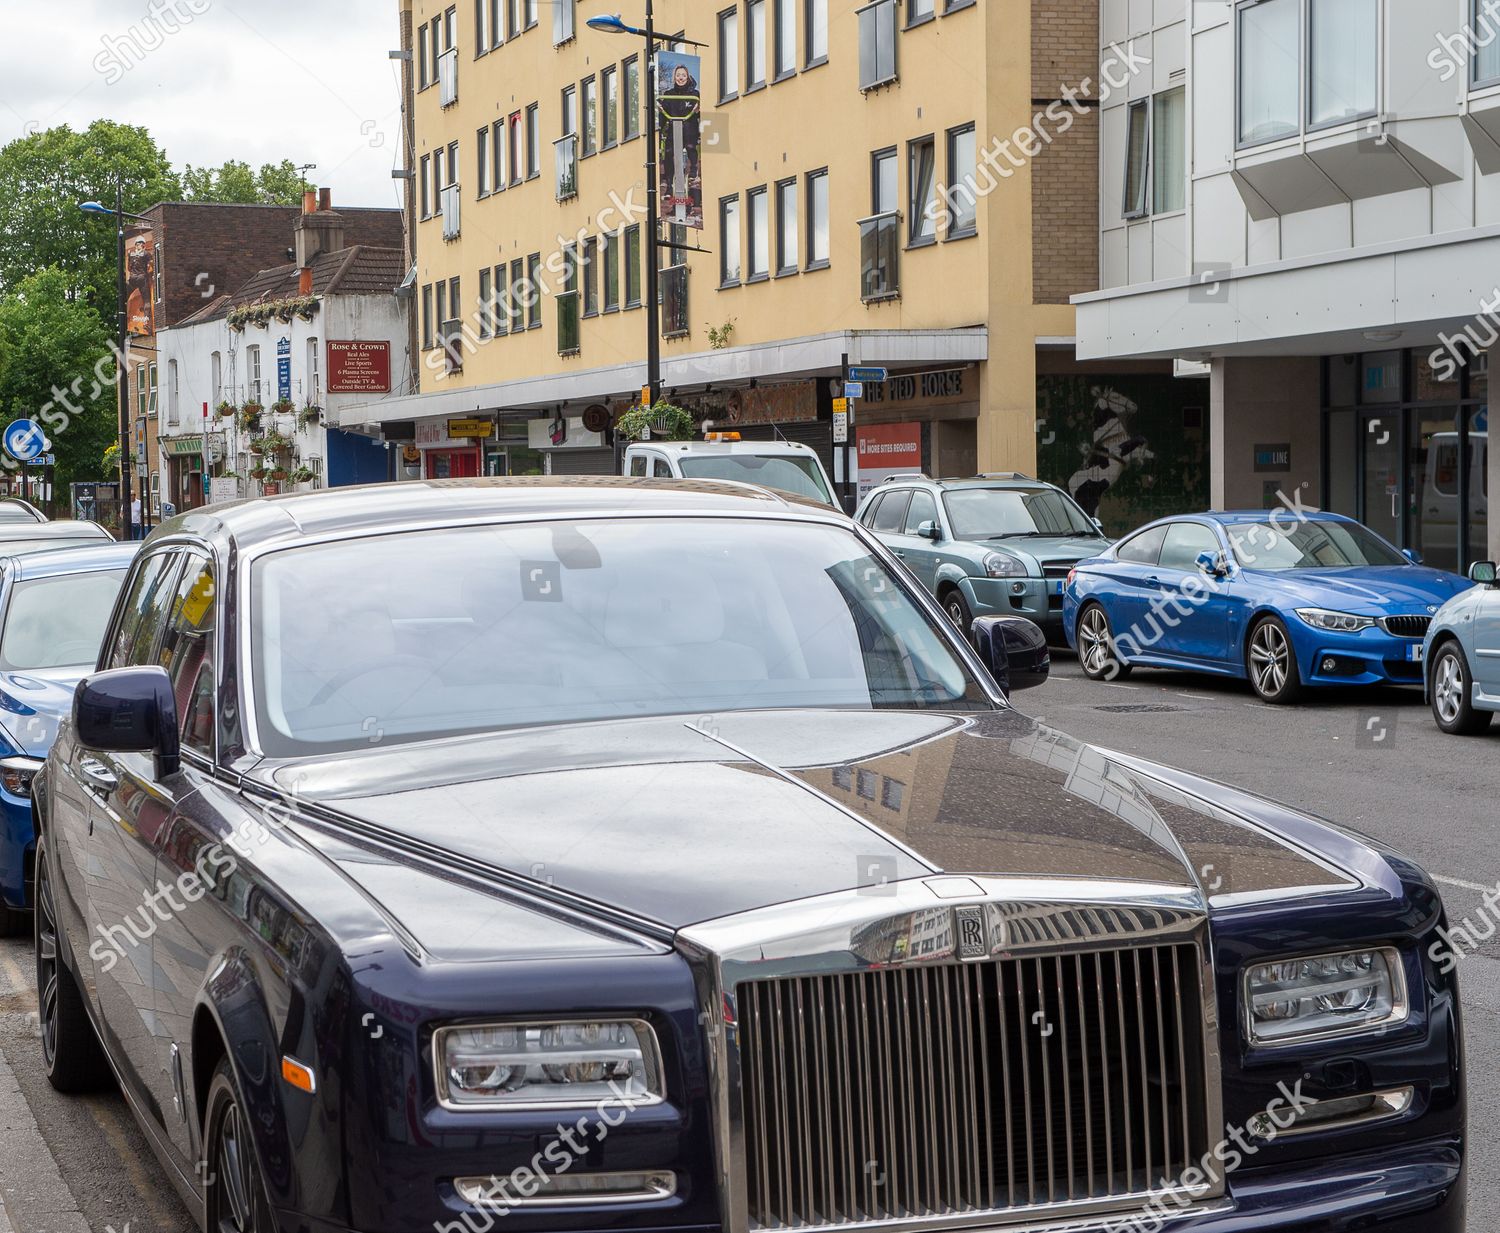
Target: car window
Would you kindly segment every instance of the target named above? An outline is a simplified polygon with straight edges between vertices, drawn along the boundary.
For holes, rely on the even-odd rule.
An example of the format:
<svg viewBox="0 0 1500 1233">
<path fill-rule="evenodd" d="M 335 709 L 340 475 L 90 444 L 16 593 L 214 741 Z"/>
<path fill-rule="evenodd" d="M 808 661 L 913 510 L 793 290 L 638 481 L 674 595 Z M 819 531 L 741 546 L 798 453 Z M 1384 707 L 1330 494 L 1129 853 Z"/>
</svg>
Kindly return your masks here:
<svg viewBox="0 0 1500 1233">
<path fill-rule="evenodd" d="M 113 634 L 105 667 L 117 668 L 148 662 L 160 624 L 156 618 L 162 615 L 158 601 L 181 558 L 177 553 L 163 552 L 152 555 L 140 562 L 132 576 L 126 598 Z"/>
<path fill-rule="evenodd" d="M 661 458 L 655 458 L 654 465 L 653 477 L 658 478 L 673 478 L 673 472 L 668 462 Z"/>
<path fill-rule="evenodd" d="M 993 488 L 973 487 L 946 491 L 943 498 L 954 538 L 977 541 L 1004 538 L 1067 536 L 1097 537 L 1099 531 L 1078 505 L 1062 491 L 1051 487 L 1027 488 Z"/>
<path fill-rule="evenodd" d="M 125 572 L 122 568 L 36 578 L 15 583 L 0 632 L 0 666 L 9 671 L 94 666 Z"/>
<path fill-rule="evenodd" d="M 181 726 L 182 745 L 213 757 L 215 674 L 214 634 L 216 615 L 215 573 L 212 562 L 202 555 L 191 553 L 175 589 L 169 611 L 169 621 L 157 659 L 171 679 Z"/>
<path fill-rule="evenodd" d="M 937 522 L 936 504 L 931 494 L 923 490 L 914 490 L 904 524 L 904 532 L 908 535 L 916 535 L 921 524 L 925 522 Z"/>
<path fill-rule="evenodd" d="M 1172 523 L 1166 530 L 1159 557 L 1159 563 L 1162 568 L 1187 572 L 1198 570 L 1197 558 L 1201 553 L 1208 552 L 1217 555 L 1222 549 L 1215 532 L 1206 525 L 1190 522 Z"/>
<path fill-rule="evenodd" d="M 910 489 L 886 494 L 874 515 L 870 526 L 873 531 L 888 533 L 899 533 L 902 526 L 910 495 Z"/>
<path fill-rule="evenodd" d="M 630 475 L 637 477 L 645 477 L 648 473 L 648 460 L 644 454 L 637 454 L 632 457 L 630 463 Z"/>
<path fill-rule="evenodd" d="M 1279 572 L 1296 569 L 1333 569 L 1366 566 L 1406 566 L 1411 563 L 1395 548 L 1360 524 L 1321 519 L 1310 519 L 1303 521 L 1269 516 L 1264 520 L 1236 523 L 1229 528 L 1229 536 L 1238 561 L 1244 568 Z"/>
<path fill-rule="evenodd" d="M 1167 529 L 1164 525 L 1144 531 L 1125 541 L 1116 548 L 1115 555 L 1118 560 L 1123 562 L 1143 564 L 1156 564 Z"/>
<path fill-rule="evenodd" d="M 833 504 L 833 499 L 822 479 L 822 474 L 816 459 L 807 455 L 742 454 L 723 455 L 687 455 L 680 458 L 679 466 L 684 477 L 720 479 L 755 484 L 810 498 L 826 504 Z"/>
</svg>

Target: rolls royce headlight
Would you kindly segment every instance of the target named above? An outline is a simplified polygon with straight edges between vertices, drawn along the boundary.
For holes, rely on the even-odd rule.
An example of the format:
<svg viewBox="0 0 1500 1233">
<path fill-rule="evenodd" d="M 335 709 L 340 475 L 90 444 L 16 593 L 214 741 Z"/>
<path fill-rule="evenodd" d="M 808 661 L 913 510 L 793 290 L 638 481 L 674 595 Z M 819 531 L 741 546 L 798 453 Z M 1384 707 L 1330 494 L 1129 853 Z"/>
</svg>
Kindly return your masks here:
<svg viewBox="0 0 1500 1233">
<path fill-rule="evenodd" d="M 434 1046 L 440 1103 L 450 1108 L 565 1107 L 593 1106 L 609 1100 L 627 1101 L 633 1105 L 653 1104 L 663 1098 L 660 1057 L 653 1029 L 641 1020 L 541 1022 L 447 1027 L 435 1032 Z"/>
<path fill-rule="evenodd" d="M 983 565 L 987 576 L 993 578 L 1024 577 L 1028 573 L 1025 565 L 1016 557 L 1002 553 L 990 553 L 984 559 Z"/>
<path fill-rule="evenodd" d="M 1245 998 L 1251 1043 L 1271 1044 L 1353 1034 L 1406 1021 L 1408 1010 L 1404 976 L 1397 951 L 1384 948 L 1341 952 L 1253 965 L 1245 973 Z"/>
<path fill-rule="evenodd" d="M 1296 609 L 1297 616 L 1305 623 L 1317 629 L 1333 632 L 1350 633 L 1357 632 L 1371 627 L 1376 623 L 1373 618 L 1343 612 L 1313 608 Z"/>
</svg>

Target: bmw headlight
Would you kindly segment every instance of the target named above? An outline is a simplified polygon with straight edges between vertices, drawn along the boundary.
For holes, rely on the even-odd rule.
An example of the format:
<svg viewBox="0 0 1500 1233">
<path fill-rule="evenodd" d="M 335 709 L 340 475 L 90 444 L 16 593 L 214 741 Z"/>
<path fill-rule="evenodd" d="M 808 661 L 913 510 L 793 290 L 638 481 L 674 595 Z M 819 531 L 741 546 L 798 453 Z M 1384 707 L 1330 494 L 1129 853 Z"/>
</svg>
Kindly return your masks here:
<svg viewBox="0 0 1500 1233">
<path fill-rule="evenodd" d="M 0 783 L 9 794 L 23 798 L 29 798 L 32 781 L 44 764 L 41 760 L 20 756 L 0 758 Z"/>
<path fill-rule="evenodd" d="M 627 1100 L 634 1105 L 654 1104 L 663 1098 L 662 1069 L 655 1034 L 649 1025 L 639 1020 L 541 1022 L 445 1027 L 433 1034 L 439 1100 L 447 1108 L 575 1107 L 592 1106 L 608 1100 Z"/>
<path fill-rule="evenodd" d="M 990 553 L 984 558 L 983 565 L 987 576 L 992 578 L 1023 577 L 1028 573 L 1023 563 L 1015 557 L 1004 553 Z"/>
<path fill-rule="evenodd" d="M 1296 609 L 1297 616 L 1305 623 L 1315 628 L 1331 632 L 1354 633 L 1371 627 L 1376 623 L 1373 618 L 1343 612 L 1313 608 Z"/>
<path fill-rule="evenodd" d="M 1272 1044 L 1353 1034 L 1405 1022 L 1408 1012 L 1404 975 L 1397 950 L 1370 948 L 1253 965 L 1245 972 L 1244 993 L 1251 1043 Z"/>
</svg>

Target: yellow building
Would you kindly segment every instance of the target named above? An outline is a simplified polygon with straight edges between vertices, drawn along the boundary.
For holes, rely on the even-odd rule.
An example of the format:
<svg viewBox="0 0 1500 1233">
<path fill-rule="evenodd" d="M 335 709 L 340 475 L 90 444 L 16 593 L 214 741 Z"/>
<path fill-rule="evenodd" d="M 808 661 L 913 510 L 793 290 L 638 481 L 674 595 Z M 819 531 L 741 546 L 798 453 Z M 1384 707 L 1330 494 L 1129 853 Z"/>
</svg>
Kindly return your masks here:
<svg viewBox="0 0 1500 1233">
<path fill-rule="evenodd" d="M 673 225 L 662 230 L 662 385 L 672 401 L 751 438 L 776 432 L 817 446 L 841 481 L 846 449 L 866 452 L 865 476 L 920 468 L 945 475 L 1012 469 L 1036 473 L 1038 373 L 1088 372 L 1072 365 L 1073 293 L 1097 286 L 1097 6 L 1087 0 L 1035 1 L 1031 9 L 979 0 L 738 0 L 721 6 L 657 0 L 656 27 L 702 43 L 699 73 L 701 158 L 670 161 L 679 190 L 701 188 L 703 230 Z M 609 469 L 611 458 L 593 427 L 639 400 L 646 377 L 646 159 L 642 38 L 590 29 L 585 20 L 616 9 L 600 0 L 400 0 L 407 78 L 414 344 L 420 352 L 420 390 L 344 411 L 342 422 L 405 444 L 408 476 Z M 847 365 L 888 369 L 854 404 L 856 435 L 836 448 L 833 401 Z M 489 442 L 448 431 L 458 421 L 497 420 Z M 627 24 L 643 19 L 644 0 L 623 7 Z"/>
</svg>

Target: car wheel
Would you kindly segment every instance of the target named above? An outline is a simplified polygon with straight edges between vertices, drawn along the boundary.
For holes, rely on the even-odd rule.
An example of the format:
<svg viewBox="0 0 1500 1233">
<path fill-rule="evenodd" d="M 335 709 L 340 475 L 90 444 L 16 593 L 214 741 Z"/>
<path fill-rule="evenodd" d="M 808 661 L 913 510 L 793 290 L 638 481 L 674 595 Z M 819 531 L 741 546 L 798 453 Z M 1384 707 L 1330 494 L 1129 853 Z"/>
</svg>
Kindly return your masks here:
<svg viewBox="0 0 1500 1233">
<path fill-rule="evenodd" d="M 1091 680 L 1111 680 L 1124 679 L 1130 675 L 1132 667 L 1119 658 L 1111 625 L 1107 614 L 1101 604 L 1093 603 L 1085 606 L 1079 615 L 1076 636 L 1079 661 L 1084 674 Z"/>
<path fill-rule="evenodd" d="M 84 1093 L 107 1086 L 112 1078 L 109 1066 L 89 1018 L 78 986 L 62 958 L 64 938 L 58 920 L 47 860 L 45 836 L 37 844 L 34 921 L 37 982 L 44 1068 L 52 1088 L 65 1093 Z"/>
<path fill-rule="evenodd" d="M 1273 704 L 1285 704 L 1293 701 L 1301 694 L 1300 672 L 1289 634 L 1280 620 L 1274 617 L 1263 618 L 1252 628 L 1248 642 L 1246 664 L 1250 682 L 1261 700 Z"/>
<path fill-rule="evenodd" d="M 245 1112 L 227 1059 L 220 1059 L 211 1082 L 207 1100 L 206 1228 L 216 1233 L 272 1233 L 274 1226 L 251 1133 L 250 1121 Z"/>
<path fill-rule="evenodd" d="M 1431 707 L 1436 723 L 1443 732 L 1455 735 L 1477 735 L 1487 731 L 1493 719 L 1492 712 L 1475 710 L 1472 701 L 1472 680 L 1464 654 L 1456 643 L 1448 642 L 1437 653 L 1431 668 Z"/>
<path fill-rule="evenodd" d="M 973 615 L 961 591 L 955 587 L 946 592 L 941 602 L 945 612 L 954 625 L 967 637 L 971 634 Z"/>
</svg>

